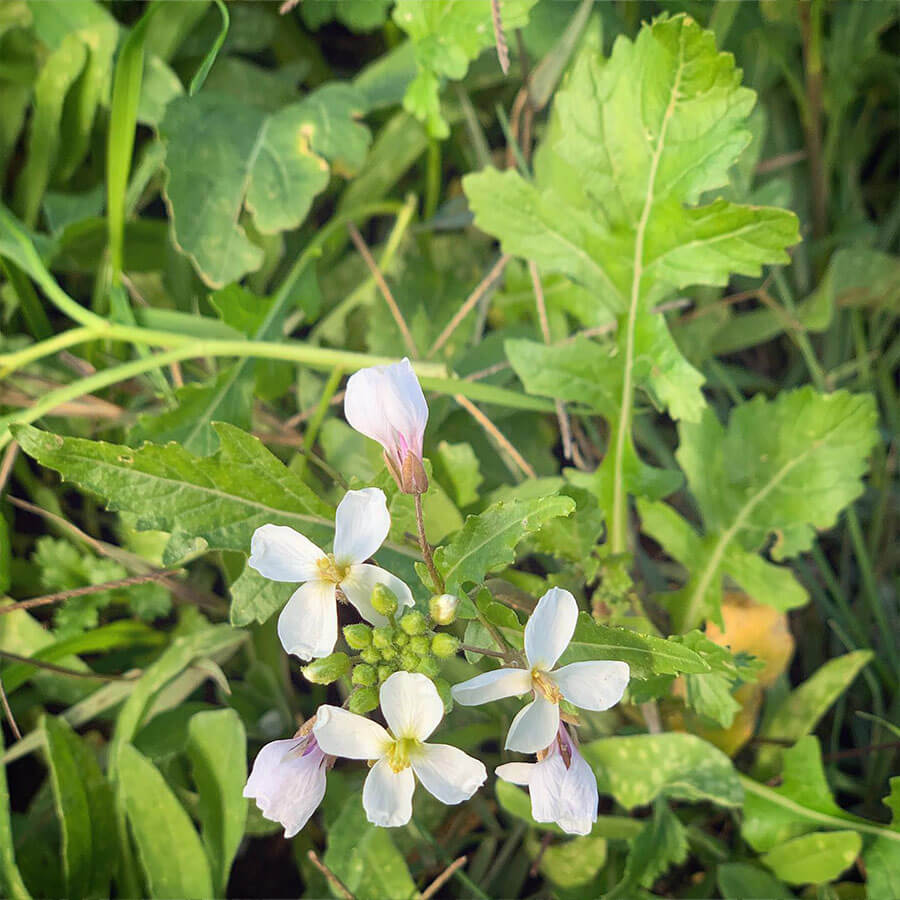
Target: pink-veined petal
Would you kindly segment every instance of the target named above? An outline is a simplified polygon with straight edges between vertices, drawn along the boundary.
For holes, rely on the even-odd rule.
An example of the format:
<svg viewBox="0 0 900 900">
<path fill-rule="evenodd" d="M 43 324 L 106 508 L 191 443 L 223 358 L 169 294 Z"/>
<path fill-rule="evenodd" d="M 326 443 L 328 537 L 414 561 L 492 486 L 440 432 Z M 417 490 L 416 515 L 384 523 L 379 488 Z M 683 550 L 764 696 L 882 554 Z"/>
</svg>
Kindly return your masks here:
<svg viewBox="0 0 900 900">
<path fill-rule="evenodd" d="M 390 730 L 396 739 L 410 738 L 420 741 L 426 740 L 439 724 L 444 714 L 444 705 L 433 682 L 424 674 L 399 671 L 389 676 L 380 688 L 380 701 L 381 709 Z"/>
<path fill-rule="evenodd" d="M 610 708 L 620 701 L 628 684 L 630 671 L 626 663 L 618 661 L 604 661 L 598 660 L 572 663 L 552 672 L 550 677 L 555 681 L 565 699 L 579 708 L 595 711 L 602 711 Z"/>
<path fill-rule="evenodd" d="M 470 798 L 483 784 L 488 776 L 484 764 L 454 746 L 440 744 L 425 744 L 411 758 L 411 766 L 425 789 L 444 804 L 457 804 Z"/>
<path fill-rule="evenodd" d="M 286 652 L 305 660 L 327 656 L 333 651 L 337 640 L 337 613 L 334 583 L 319 581 L 310 581 L 301 586 L 291 597 L 279 616 L 277 629 L 279 638 Z"/>
<path fill-rule="evenodd" d="M 546 748 L 554 741 L 559 725 L 559 707 L 540 694 L 536 694 L 534 701 L 524 707 L 512 721 L 505 745 L 506 749 L 527 753 L 535 753 Z"/>
<path fill-rule="evenodd" d="M 451 690 L 452 698 L 462 705 L 469 706 L 480 705 L 495 700 L 525 694 L 532 690 L 531 673 L 523 669 L 501 668 L 474 677 L 464 682 L 454 685 Z"/>
<path fill-rule="evenodd" d="M 390 528 L 390 518 L 384 493 L 377 487 L 347 492 L 337 507 L 335 526 L 334 555 L 337 566 L 346 566 L 364 562 L 378 550 L 386 538 Z"/>
<path fill-rule="evenodd" d="M 408 823 L 412 815 L 412 798 L 415 787 L 415 779 L 411 768 L 407 767 L 399 772 L 394 773 L 387 759 L 381 759 L 372 768 L 366 778 L 363 789 L 362 801 L 368 820 L 373 824 L 383 827 L 398 827 Z"/>
<path fill-rule="evenodd" d="M 524 635 L 525 652 L 530 666 L 550 671 L 567 646 L 573 634 L 577 620 L 578 608 L 574 596 L 563 588 L 553 587 L 542 596 L 526 625 Z"/>
<path fill-rule="evenodd" d="M 322 550 L 307 538 L 290 527 L 271 524 L 266 524 L 256 529 L 251 538 L 251 553 L 247 563 L 265 578 L 280 582 L 303 582 L 316 579 L 319 575 L 317 561 L 325 556 Z"/>
<path fill-rule="evenodd" d="M 341 581 L 340 586 L 348 601 L 354 605 L 364 619 L 375 625 L 387 624 L 387 618 L 375 610 L 371 602 L 372 591 L 377 584 L 383 584 L 394 593 L 401 608 L 414 606 L 414 600 L 409 588 L 403 581 L 384 569 L 370 564 L 355 564 L 350 566 L 347 576 Z"/>
<path fill-rule="evenodd" d="M 367 760 L 380 759 L 390 745 L 391 739 L 386 730 L 380 725 L 372 720 L 340 708 L 324 704 L 317 711 L 313 732 L 319 745 L 325 753 L 346 758 Z"/>
</svg>

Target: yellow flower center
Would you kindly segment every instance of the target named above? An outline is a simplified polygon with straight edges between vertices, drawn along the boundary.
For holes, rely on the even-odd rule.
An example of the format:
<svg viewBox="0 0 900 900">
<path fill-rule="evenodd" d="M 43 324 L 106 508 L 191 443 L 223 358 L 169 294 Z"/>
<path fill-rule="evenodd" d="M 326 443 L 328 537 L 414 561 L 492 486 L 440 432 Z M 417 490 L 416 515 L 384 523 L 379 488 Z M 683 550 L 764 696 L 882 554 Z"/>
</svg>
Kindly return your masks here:
<svg viewBox="0 0 900 900">
<path fill-rule="evenodd" d="M 540 693 L 550 702 L 558 704 L 562 695 L 554 681 L 549 677 L 548 673 L 536 668 L 531 670 L 532 684 L 535 691 Z"/>
<path fill-rule="evenodd" d="M 410 758 L 418 749 L 421 745 L 421 742 L 415 738 L 401 738 L 392 743 L 386 754 L 389 764 L 394 772 L 398 773 L 406 768 L 410 766 Z"/>
<path fill-rule="evenodd" d="M 340 566 L 337 564 L 333 553 L 329 553 L 321 558 L 317 562 L 317 566 L 323 580 L 338 584 L 346 577 L 349 571 L 349 566 Z"/>
</svg>

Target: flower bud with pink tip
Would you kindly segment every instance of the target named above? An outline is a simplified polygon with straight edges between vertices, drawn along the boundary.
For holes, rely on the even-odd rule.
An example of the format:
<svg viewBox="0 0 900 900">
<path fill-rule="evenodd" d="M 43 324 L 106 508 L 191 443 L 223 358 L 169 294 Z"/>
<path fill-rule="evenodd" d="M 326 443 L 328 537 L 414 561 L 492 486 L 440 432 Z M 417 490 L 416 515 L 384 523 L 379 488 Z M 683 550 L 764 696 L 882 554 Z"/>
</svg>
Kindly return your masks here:
<svg viewBox="0 0 900 900">
<path fill-rule="evenodd" d="M 428 481 L 423 462 L 423 437 L 428 418 L 428 408 L 419 382 L 408 359 L 404 358 L 401 362 L 392 365 L 370 367 L 359 370 L 349 378 L 346 389 L 344 409 L 347 421 L 353 428 L 382 445 L 386 464 L 401 491 L 410 494 L 421 494 L 428 490 Z"/>
</svg>

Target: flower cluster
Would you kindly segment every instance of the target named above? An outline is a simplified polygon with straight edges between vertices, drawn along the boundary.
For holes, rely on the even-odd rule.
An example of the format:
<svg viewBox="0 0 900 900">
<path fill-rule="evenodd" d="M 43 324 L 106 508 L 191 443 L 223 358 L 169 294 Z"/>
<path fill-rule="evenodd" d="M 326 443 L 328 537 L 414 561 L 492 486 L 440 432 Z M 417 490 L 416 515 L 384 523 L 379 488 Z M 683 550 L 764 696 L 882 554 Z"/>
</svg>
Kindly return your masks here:
<svg viewBox="0 0 900 900">
<path fill-rule="evenodd" d="M 370 823 L 391 828 L 409 823 L 416 781 L 444 804 L 458 804 L 470 798 L 487 780 L 485 765 L 454 746 L 429 742 L 451 701 L 470 706 L 508 697 L 529 695 L 531 701 L 513 718 L 505 749 L 537 755 L 534 763 L 510 762 L 495 769 L 499 778 L 529 787 L 534 820 L 555 823 L 572 834 L 588 834 L 597 816 L 597 783 L 560 714 L 560 700 L 586 710 L 607 710 L 621 699 L 630 677 L 627 664 L 614 661 L 582 661 L 555 668 L 574 634 L 579 609 L 571 592 L 553 587 L 539 600 L 524 629 L 524 654 L 513 660 L 519 663 L 485 673 L 452 687 L 439 676 L 442 659 L 456 654 L 461 644 L 454 635 L 434 629 L 454 622 L 460 599 L 447 593 L 431 597 L 428 616 L 415 609 L 412 593 L 404 581 L 369 561 L 386 539 L 391 525 L 385 494 L 376 488 L 348 491 L 337 507 L 333 548 L 328 553 L 292 528 L 272 524 L 259 527 L 252 537 L 249 565 L 266 578 L 300 585 L 285 606 L 278 620 L 278 635 L 286 652 L 309 662 L 302 670 L 309 681 L 326 685 L 348 675 L 353 689 L 343 707 L 323 705 L 292 739 L 270 742 L 258 753 L 243 795 L 255 799 L 264 816 L 283 825 L 288 838 L 303 828 L 325 795 L 327 773 L 337 757 L 370 762 L 361 799 Z M 360 370 L 348 380 L 344 413 L 351 426 L 383 445 L 385 462 L 401 492 L 416 495 L 417 509 L 428 482 L 422 453 L 428 410 L 422 390 L 407 359 L 396 365 Z M 342 634 L 352 656 L 337 651 L 339 601 L 351 604 L 365 621 L 344 626 Z M 365 716 L 379 707 L 386 727 Z M 420 538 L 426 561 L 432 564 L 420 520 Z"/>
</svg>

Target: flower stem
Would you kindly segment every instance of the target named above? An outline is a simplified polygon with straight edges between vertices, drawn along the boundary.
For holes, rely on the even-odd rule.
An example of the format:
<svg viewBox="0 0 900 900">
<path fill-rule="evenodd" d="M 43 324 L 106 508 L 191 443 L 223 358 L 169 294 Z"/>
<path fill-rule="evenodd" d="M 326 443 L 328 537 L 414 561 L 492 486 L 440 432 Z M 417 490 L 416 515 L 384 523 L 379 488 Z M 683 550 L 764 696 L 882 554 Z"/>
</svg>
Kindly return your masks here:
<svg viewBox="0 0 900 900">
<path fill-rule="evenodd" d="M 424 520 L 421 494 L 415 493 L 414 498 L 418 538 L 424 559 L 434 586 L 436 593 L 443 593 L 445 585 L 442 577 L 436 567 L 433 559 L 432 550 L 425 533 Z"/>
<path fill-rule="evenodd" d="M 459 649 L 469 652 L 483 655 L 508 661 L 509 655 L 507 652 L 502 652 L 485 648 L 473 646 L 465 644 L 460 644 Z"/>
</svg>

